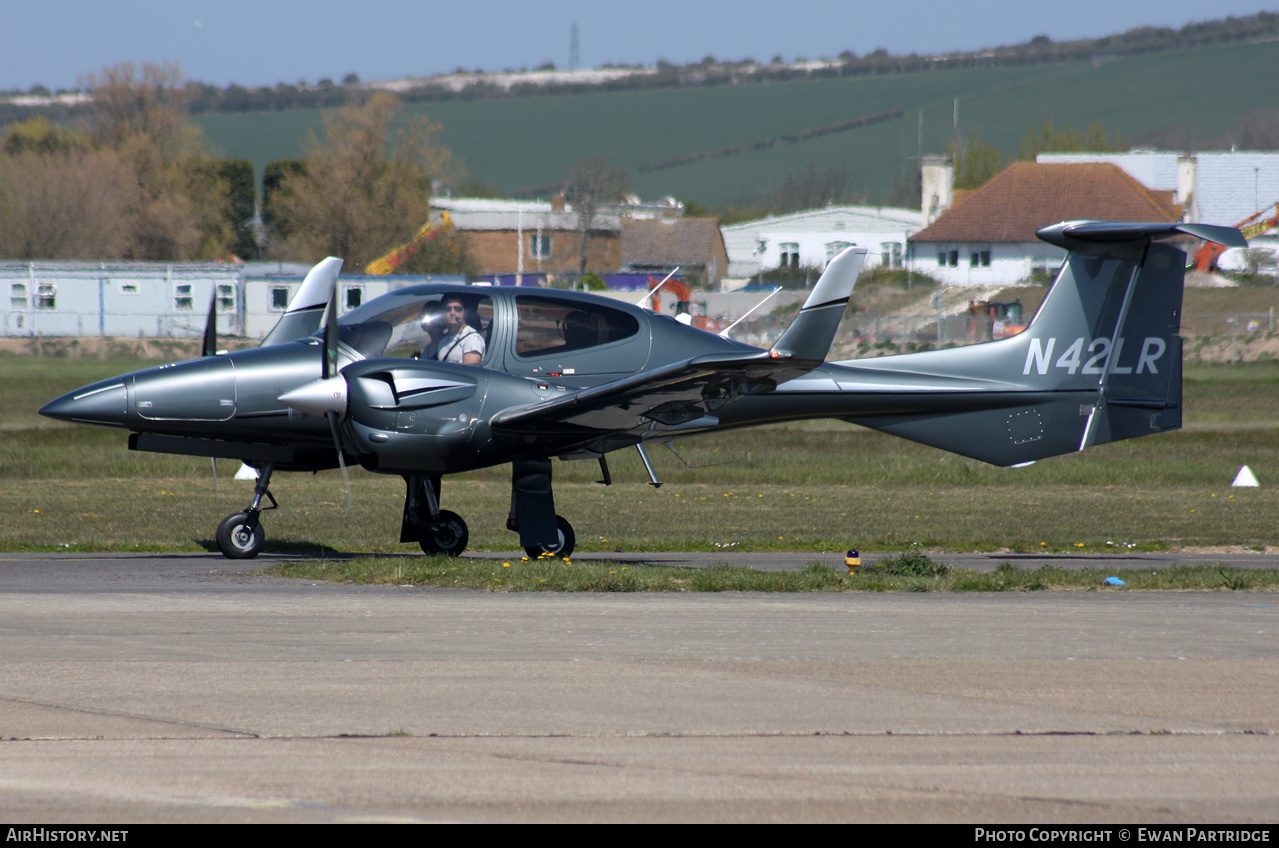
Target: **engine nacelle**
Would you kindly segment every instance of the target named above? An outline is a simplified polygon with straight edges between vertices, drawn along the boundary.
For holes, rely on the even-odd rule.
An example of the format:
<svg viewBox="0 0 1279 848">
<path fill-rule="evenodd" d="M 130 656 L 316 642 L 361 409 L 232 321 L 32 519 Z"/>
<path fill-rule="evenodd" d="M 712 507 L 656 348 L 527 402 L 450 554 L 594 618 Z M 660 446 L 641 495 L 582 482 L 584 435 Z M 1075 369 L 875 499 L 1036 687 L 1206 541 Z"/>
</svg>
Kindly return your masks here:
<svg viewBox="0 0 1279 848">
<path fill-rule="evenodd" d="M 344 428 L 366 469 L 385 473 L 430 472 L 446 473 L 491 464 L 484 448 L 491 440 L 485 407 L 491 395 L 500 395 L 496 409 L 543 400 L 552 392 L 548 384 L 470 366 L 424 360 L 382 359 L 353 363 L 340 373 L 346 379 L 348 400 Z"/>
</svg>

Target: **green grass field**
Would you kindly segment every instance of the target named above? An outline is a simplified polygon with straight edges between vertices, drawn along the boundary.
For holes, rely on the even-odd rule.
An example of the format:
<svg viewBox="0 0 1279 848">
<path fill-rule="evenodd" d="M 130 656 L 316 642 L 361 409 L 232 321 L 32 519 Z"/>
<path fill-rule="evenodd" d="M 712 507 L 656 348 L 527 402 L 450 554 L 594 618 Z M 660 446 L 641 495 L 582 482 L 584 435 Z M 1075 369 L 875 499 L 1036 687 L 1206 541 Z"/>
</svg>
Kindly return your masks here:
<svg viewBox="0 0 1279 848">
<path fill-rule="evenodd" d="M 916 152 L 920 112 L 923 116 L 923 153 L 942 153 L 952 136 L 956 98 L 959 102 L 959 127 L 964 138 L 977 129 L 985 140 L 1013 155 L 1030 128 L 1051 117 L 1059 128 L 1071 124 L 1080 130 L 1097 121 L 1128 139 L 1171 127 L 1195 127 L 1210 138 L 1235 125 L 1239 118 L 1271 102 L 1270 80 L 1279 67 L 1279 42 L 1214 46 L 1134 57 L 1112 62 L 968 69 L 845 79 L 449 103 L 410 105 L 405 115 L 425 115 L 443 124 L 442 139 L 478 178 L 508 193 L 554 184 L 578 157 L 602 155 L 631 172 L 632 189 L 647 199 L 669 194 L 715 207 L 727 201 L 759 195 L 805 165 L 846 167 L 852 183 L 873 203 L 886 195 Z M 307 133 L 321 130 L 322 113 L 311 111 L 198 116 L 194 119 L 222 155 L 254 161 L 259 177 L 267 161 L 299 157 Z M 900 108 L 903 119 L 783 146 L 642 174 L 640 166 L 690 154 L 733 146 Z"/>
<path fill-rule="evenodd" d="M 267 569 L 272 575 L 344 583 L 459 588 L 500 592 L 586 591 L 595 592 L 717 592 L 732 591 L 801 592 L 925 592 L 1120 591 L 1166 590 L 1191 591 L 1276 591 L 1279 587 L 1279 570 L 1239 570 L 1209 566 L 1160 570 L 1068 570 L 1049 566 L 1029 571 L 1005 563 L 991 573 L 980 573 L 928 561 L 925 571 L 899 568 L 899 563 L 862 567 L 851 573 L 816 562 L 797 572 L 769 572 L 724 564 L 702 569 L 553 559 L 530 560 L 474 557 L 390 558 L 369 557 L 346 560 L 321 560 L 281 563 Z M 1118 577 L 1124 584 L 1113 587 L 1103 582 L 1108 577 Z"/>
<path fill-rule="evenodd" d="M 677 444 L 680 457 L 660 448 L 650 452 L 665 486 L 652 489 L 634 451 L 610 455 L 615 486 L 597 486 L 595 463 L 555 463 L 557 507 L 576 527 L 580 551 L 699 550 L 903 551 L 912 549 L 1094 551 L 1235 545 L 1259 548 L 1276 543 L 1275 517 L 1279 504 L 1279 363 L 1190 367 L 1186 379 L 1186 427 L 1178 432 L 1112 444 L 1014 469 L 997 468 L 838 422 L 807 422 L 704 437 Z M 223 461 L 216 486 L 207 460 L 128 452 L 125 432 L 68 425 L 39 418 L 40 405 L 77 386 L 141 366 L 136 360 L 34 357 L 0 355 L 0 479 L 0 548 L 7 550 L 212 550 L 213 531 L 220 518 L 247 505 L 251 486 L 230 479 L 237 464 Z M 337 473 L 278 475 L 272 486 L 282 508 L 265 516 L 269 550 L 410 552 L 397 542 L 403 491 L 401 480 L 355 471 L 353 477 L 354 508 L 348 513 Z M 500 467 L 446 479 L 443 502 L 468 520 L 473 550 L 513 550 L 517 537 L 504 529 L 509 496 L 509 468 Z M 1260 489 L 1231 489 L 1230 482 L 1242 464 L 1248 464 L 1263 484 Z"/>
</svg>

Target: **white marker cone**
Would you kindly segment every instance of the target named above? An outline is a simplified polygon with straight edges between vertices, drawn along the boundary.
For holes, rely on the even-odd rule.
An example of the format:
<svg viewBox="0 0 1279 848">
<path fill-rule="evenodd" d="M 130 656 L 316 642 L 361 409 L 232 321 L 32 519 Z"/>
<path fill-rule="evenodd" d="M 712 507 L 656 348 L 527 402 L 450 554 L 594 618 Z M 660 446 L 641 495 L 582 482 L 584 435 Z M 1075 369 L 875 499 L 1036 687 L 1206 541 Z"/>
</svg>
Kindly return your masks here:
<svg viewBox="0 0 1279 848">
<path fill-rule="evenodd" d="M 1246 464 L 1240 469 L 1231 485 L 1237 487 L 1259 487 L 1259 482 Z"/>
</svg>

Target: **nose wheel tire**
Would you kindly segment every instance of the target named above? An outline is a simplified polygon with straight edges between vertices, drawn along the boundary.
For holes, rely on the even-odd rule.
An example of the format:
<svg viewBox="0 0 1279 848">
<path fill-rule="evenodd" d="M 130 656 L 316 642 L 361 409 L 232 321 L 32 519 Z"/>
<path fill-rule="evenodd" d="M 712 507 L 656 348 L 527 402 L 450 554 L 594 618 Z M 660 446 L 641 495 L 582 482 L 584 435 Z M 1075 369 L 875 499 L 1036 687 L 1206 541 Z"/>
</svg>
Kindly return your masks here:
<svg viewBox="0 0 1279 848">
<path fill-rule="evenodd" d="M 425 555 L 443 554 L 456 557 L 462 554 L 466 548 L 469 541 L 469 532 L 465 521 L 457 514 L 451 511 L 441 510 L 436 520 L 424 522 L 418 526 L 420 547 Z"/>
<path fill-rule="evenodd" d="M 575 546 L 575 534 L 570 523 L 561 516 L 557 515 L 556 519 L 558 539 L 555 545 L 549 546 L 531 546 L 524 549 L 527 556 L 531 559 L 536 559 L 544 555 L 549 555 L 562 558 L 571 556 Z"/>
<path fill-rule="evenodd" d="M 250 530 L 248 526 L 248 513 L 237 513 L 229 516 L 221 522 L 216 531 L 216 543 L 225 557 L 233 559 L 246 559 L 255 557 L 261 550 L 265 541 L 265 533 L 259 522 Z"/>
</svg>

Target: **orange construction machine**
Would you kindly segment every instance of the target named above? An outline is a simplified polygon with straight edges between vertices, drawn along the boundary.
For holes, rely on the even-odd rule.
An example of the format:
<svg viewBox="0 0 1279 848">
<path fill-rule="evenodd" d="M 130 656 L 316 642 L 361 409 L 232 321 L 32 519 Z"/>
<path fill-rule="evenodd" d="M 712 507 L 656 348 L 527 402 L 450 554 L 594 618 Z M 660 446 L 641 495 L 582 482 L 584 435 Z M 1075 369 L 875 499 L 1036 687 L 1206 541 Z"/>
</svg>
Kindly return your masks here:
<svg viewBox="0 0 1279 848">
<path fill-rule="evenodd" d="M 1245 239 L 1251 239 L 1279 226 L 1279 202 L 1254 214 L 1233 226 L 1240 229 Z M 1202 272 L 1210 272 L 1217 270 L 1217 261 L 1227 248 L 1210 241 L 1203 241 L 1195 251 L 1192 264 L 1195 269 Z M 1273 211 L 1273 214 L 1265 214 Z"/>
<path fill-rule="evenodd" d="M 1026 325 L 1023 315 L 1023 305 L 1019 297 L 1016 301 L 970 301 L 968 330 L 971 338 L 976 338 L 980 329 L 990 333 L 990 339 L 1001 339 L 1013 336 L 1023 331 Z M 984 317 L 984 327 L 981 325 Z"/>
<path fill-rule="evenodd" d="M 663 284 L 650 276 L 647 281 L 651 294 L 651 310 L 661 313 L 660 293 L 659 288 L 670 292 L 677 298 L 674 315 L 678 320 L 680 315 L 688 315 L 684 322 L 708 332 L 717 333 L 727 326 L 725 322 L 711 318 L 704 314 L 694 314 L 694 306 L 690 290 L 684 282 L 674 277 Z"/>
</svg>

